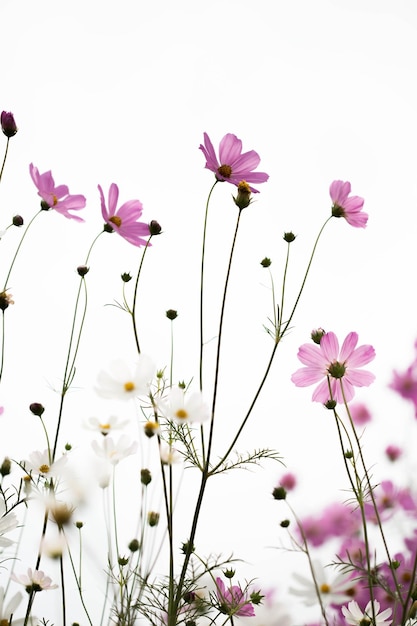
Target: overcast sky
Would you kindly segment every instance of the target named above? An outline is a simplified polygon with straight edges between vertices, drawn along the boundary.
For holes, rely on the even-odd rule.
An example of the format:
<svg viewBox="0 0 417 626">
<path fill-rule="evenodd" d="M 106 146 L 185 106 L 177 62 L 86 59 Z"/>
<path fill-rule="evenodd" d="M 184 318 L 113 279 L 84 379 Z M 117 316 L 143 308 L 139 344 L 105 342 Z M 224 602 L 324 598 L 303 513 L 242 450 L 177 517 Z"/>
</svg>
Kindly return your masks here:
<svg viewBox="0 0 417 626">
<path fill-rule="evenodd" d="M 271 174 L 253 205 L 244 212 L 234 268 L 225 375 L 230 375 L 221 392 L 225 416 L 245 409 L 271 349 L 261 326 L 271 314 L 268 276 L 258 262 L 270 256 L 277 285 L 281 277 L 284 257 L 283 231 L 297 233 L 291 254 L 289 299 L 297 290 L 317 232 L 330 212 L 329 184 L 335 179 L 350 180 L 354 194 L 364 197 L 369 220 L 366 230 L 352 228 L 343 220 L 332 220 L 325 231 L 300 308 L 241 447 L 245 450 L 254 445 L 277 447 L 309 496 L 299 497 L 313 505 L 312 490 L 319 484 L 320 502 L 328 484 L 333 499 L 341 486 L 327 468 L 338 460 L 335 435 L 321 408 L 310 403 L 311 391 L 295 389 L 288 378 L 299 365 L 295 353 L 314 327 L 321 326 L 343 337 L 351 330 L 358 331 L 361 343 L 373 343 L 378 356 L 371 368 L 379 376 L 373 388 L 359 394 L 379 414 L 381 446 L 390 438 L 390 419 L 397 401 L 386 388 L 393 367 L 403 368 L 413 355 L 413 342 L 417 334 L 415 296 L 417 180 L 416 176 L 417 44 L 417 10 L 414 0 L 210 0 L 153 0 L 98 0 L 3 0 L 0 9 L 0 110 L 13 111 L 20 130 L 12 142 L 0 193 L 0 230 L 16 212 L 29 219 L 39 206 L 27 166 L 32 162 L 42 171 L 52 169 L 55 180 L 88 197 L 82 226 L 51 214 L 41 216 L 14 271 L 11 289 L 16 301 L 12 329 L 21 328 L 20 343 L 9 346 L 10 373 L 5 374 L 4 405 L 16 401 L 29 438 L 16 437 L 11 419 L 5 412 L 10 438 L 22 456 L 39 434 L 24 411 L 30 401 L 48 399 L 49 386 L 60 380 L 63 355 L 50 350 L 51 344 L 66 345 L 77 279 L 74 268 L 83 262 L 90 242 L 102 227 L 97 185 L 119 184 L 122 201 L 138 197 L 144 204 L 144 220 L 158 219 L 164 230 L 147 259 L 141 315 L 145 348 L 162 367 L 167 362 L 169 331 L 163 312 L 170 307 L 180 310 L 177 327 L 178 378 L 196 377 L 196 311 L 202 220 L 206 198 L 213 179 L 198 148 L 206 131 L 216 147 L 226 132 L 236 133 L 246 150 L 255 149 L 261 156 L 260 170 Z M 116 356 L 134 357 L 134 347 L 122 347 L 129 333 L 120 327 L 125 320 L 102 305 L 120 297 L 120 272 L 137 270 L 138 253 L 122 239 L 99 242 L 92 263 L 91 281 L 93 297 L 85 364 L 80 364 L 79 389 L 88 389 L 102 365 Z M 220 515 L 209 523 L 225 552 L 233 536 L 236 552 L 247 548 L 247 532 L 236 540 L 236 526 L 228 530 L 223 518 L 234 513 L 228 489 L 235 495 L 238 514 L 244 516 L 263 539 L 242 558 L 258 559 L 270 583 L 278 579 L 276 554 L 264 548 L 279 541 L 278 519 L 267 495 L 282 469 L 270 466 L 228 484 L 226 476 L 211 503 L 221 502 Z M 209 257 L 215 285 L 223 280 L 235 217 L 230 185 L 217 185 L 212 204 Z M 64 427 L 65 436 L 72 437 L 74 427 L 98 410 L 87 390 L 82 411 L 77 411 L 76 392 L 72 396 L 74 421 Z M 51 333 L 39 337 L 35 362 L 24 357 L 28 344 L 46 319 Z M 3 266 L 18 240 L 15 231 L 4 238 Z M 265 502 L 265 520 L 257 513 Z M 247 577 L 264 576 L 252 570 Z"/>
</svg>

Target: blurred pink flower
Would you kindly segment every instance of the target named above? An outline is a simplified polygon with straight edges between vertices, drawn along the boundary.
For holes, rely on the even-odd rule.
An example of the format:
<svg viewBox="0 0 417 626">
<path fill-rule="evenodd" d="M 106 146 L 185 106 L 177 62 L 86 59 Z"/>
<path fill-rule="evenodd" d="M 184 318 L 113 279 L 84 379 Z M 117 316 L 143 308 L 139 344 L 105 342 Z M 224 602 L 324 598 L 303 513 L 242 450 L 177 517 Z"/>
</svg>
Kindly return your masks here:
<svg viewBox="0 0 417 626">
<path fill-rule="evenodd" d="M 297 482 L 297 480 L 294 474 L 290 473 L 287 473 L 283 475 L 279 481 L 279 484 L 283 487 L 288 491 L 289 491 L 293 490 L 296 486 Z"/>
<path fill-rule="evenodd" d="M 392 389 L 405 399 L 410 400 L 414 406 L 416 416 L 417 418 L 417 360 L 416 358 L 403 373 L 393 372 L 393 379 L 389 386 Z"/>
<path fill-rule="evenodd" d="M 246 598 L 244 593 L 240 586 L 234 585 L 229 588 L 225 586 L 221 578 L 217 576 L 216 581 L 217 590 L 216 591 L 217 597 L 219 601 L 221 613 L 231 616 L 235 615 L 240 616 L 254 616 L 255 614 L 254 608 L 251 602 Z"/>
<path fill-rule="evenodd" d="M 68 187 L 64 185 L 55 186 L 54 180 L 50 171 L 40 174 L 37 168 L 31 163 L 29 167 L 31 177 L 38 190 L 38 194 L 48 207 L 53 209 L 60 213 L 67 218 L 81 222 L 85 221 L 81 217 L 71 214 L 70 211 L 76 211 L 82 209 L 86 206 L 86 198 L 82 195 L 70 195 Z"/>
<path fill-rule="evenodd" d="M 333 217 L 344 217 L 349 224 L 355 227 L 365 227 L 368 219 L 368 214 L 361 211 L 363 209 L 364 199 L 358 196 L 353 196 L 349 197 L 351 190 L 351 186 L 350 182 L 344 182 L 340 180 L 334 180 L 330 186 L 330 196 L 333 202 L 332 213 Z"/>
<path fill-rule="evenodd" d="M 149 237 L 150 234 L 149 225 L 143 222 L 138 221 L 142 214 L 143 208 L 142 203 L 138 200 L 130 200 L 122 204 L 117 210 L 117 205 L 119 193 L 119 188 L 115 183 L 111 183 L 108 195 L 108 208 L 107 208 L 103 190 L 99 184 L 98 187 L 101 199 L 101 209 L 103 218 L 107 225 L 130 243 L 138 247 L 143 246 L 150 245 L 145 237 Z"/>
<path fill-rule="evenodd" d="M 325 403 L 330 400 L 329 385 L 332 398 L 342 404 L 345 399 L 348 403 L 354 396 L 354 387 L 368 386 L 374 381 L 375 377 L 371 372 L 359 368 L 373 360 L 375 356 L 374 348 L 369 345 L 363 345 L 356 348 L 358 337 L 357 332 L 352 332 L 347 335 L 340 350 L 338 340 L 334 332 L 328 332 L 321 338 L 320 345 L 312 344 L 305 344 L 300 347 L 297 355 L 299 359 L 306 367 L 301 368 L 294 373 L 291 378 L 295 385 L 302 387 L 308 386 L 322 380 L 313 393 L 312 400 Z M 342 379 L 344 396 L 342 392 Z"/>
<path fill-rule="evenodd" d="M 269 175 L 265 173 L 252 171 L 260 164 L 260 158 L 257 152 L 252 150 L 242 154 L 242 142 L 233 134 L 226 134 L 220 142 L 219 151 L 219 161 L 217 158 L 213 145 L 207 133 L 204 133 L 204 145 L 199 146 L 203 153 L 206 159 L 206 168 L 214 172 L 218 181 L 226 181 L 238 186 L 241 181 L 258 184 L 268 181 Z M 251 191 L 257 193 L 258 190 L 250 186 Z"/>
<path fill-rule="evenodd" d="M 391 462 L 394 462 L 398 460 L 403 453 L 403 450 L 399 447 L 394 444 L 393 444 L 386 446 L 385 453 L 386 455 Z"/>
<path fill-rule="evenodd" d="M 359 426 L 367 423 L 373 419 L 370 412 L 366 405 L 362 403 L 355 403 L 350 406 L 350 413 L 354 424 Z"/>
</svg>

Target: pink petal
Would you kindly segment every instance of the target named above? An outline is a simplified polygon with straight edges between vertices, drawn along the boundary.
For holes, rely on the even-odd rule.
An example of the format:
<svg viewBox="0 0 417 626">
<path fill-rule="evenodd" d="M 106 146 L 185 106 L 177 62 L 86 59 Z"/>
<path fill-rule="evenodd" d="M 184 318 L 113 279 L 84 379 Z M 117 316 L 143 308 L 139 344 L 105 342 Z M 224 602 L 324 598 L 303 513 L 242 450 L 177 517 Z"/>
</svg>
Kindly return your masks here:
<svg viewBox="0 0 417 626">
<path fill-rule="evenodd" d="M 320 344 L 320 348 L 324 356 L 327 363 L 331 363 L 335 361 L 339 360 L 339 343 L 335 333 L 329 332 L 324 334 L 321 340 Z"/>
<path fill-rule="evenodd" d="M 242 150 L 242 142 L 233 134 L 228 133 L 222 139 L 220 143 L 219 150 L 219 155 L 221 165 L 226 164 L 232 167 L 241 154 Z"/>
<path fill-rule="evenodd" d="M 346 337 L 343 343 L 341 348 L 340 355 L 337 360 L 343 363 L 349 359 L 353 352 L 357 344 L 358 340 L 358 334 L 355 332 L 350 332 Z"/>
<path fill-rule="evenodd" d="M 353 368 L 360 367 L 367 364 L 375 358 L 375 352 L 374 348 L 370 345 L 363 345 L 354 350 L 349 358 L 348 362 L 348 366 Z"/>
</svg>

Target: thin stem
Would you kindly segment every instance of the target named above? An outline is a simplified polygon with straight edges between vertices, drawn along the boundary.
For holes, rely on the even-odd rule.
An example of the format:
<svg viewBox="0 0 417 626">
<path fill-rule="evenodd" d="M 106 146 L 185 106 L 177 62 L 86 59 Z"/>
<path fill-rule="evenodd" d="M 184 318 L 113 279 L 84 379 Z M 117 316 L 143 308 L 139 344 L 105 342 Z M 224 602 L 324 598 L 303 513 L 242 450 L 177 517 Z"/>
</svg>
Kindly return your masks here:
<svg viewBox="0 0 417 626">
<path fill-rule="evenodd" d="M 146 252 L 149 247 L 152 236 L 151 234 L 146 245 L 144 248 L 139 267 L 136 278 L 135 286 L 134 291 L 132 308 L 131 313 L 133 327 L 134 337 L 138 353 L 141 353 L 137 327 L 136 318 L 136 310 L 138 290 L 139 280 Z"/>
<path fill-rule="evenodd" d="M 7 137 L 5 152 L 2 165 L 0 172 L 0 181 L 1 181 L 3 173 L 5 166 L 6 161 L 9 147 L 9 143 L 10 139 L 11 138 Z"/>
<path fill-rule="evenodd" d="M 199 369 L 199 376 L 200 392 L 203 388 L 203 361 L 204 339 L 204 279 L 205 257 L 208 213 L 209 205 L 212 193 L 218 181 L 216 180 L 209 192 L 206 203 L 204 220 L 202 245 L 201 264 L 200 287 L 200 346 Z"/>
</svg>

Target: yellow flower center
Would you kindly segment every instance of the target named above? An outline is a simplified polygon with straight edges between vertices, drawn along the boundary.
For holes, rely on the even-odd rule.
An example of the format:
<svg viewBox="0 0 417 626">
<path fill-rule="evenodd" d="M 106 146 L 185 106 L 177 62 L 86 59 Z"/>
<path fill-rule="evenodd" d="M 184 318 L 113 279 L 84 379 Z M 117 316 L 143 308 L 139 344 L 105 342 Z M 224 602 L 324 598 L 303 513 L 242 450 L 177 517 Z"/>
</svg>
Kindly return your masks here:
<svg viewBox="0 0 417 626">
<path fill-rule="evenodd" d="M 330 593 L 331 589 L 329 585 L 327 583 L 323 583 L 320 587 L 320 589 L 321 593 L 325 594 Z"/>
<path fill-rule="evenodd" d="M 103 434 L 107 435 L 109 430 L 111 429 L 111 425 L 108 423 L 104 424 L 99 424 L 99 428 L 101 432 L 105 431 Z"/>
<path fill-rule="evenodd" d="M 118 227 L 119 227 L 122 225 L 122 221 L 120 217 L 118 216 L 113 216 L 109 218 L 109 222 L 113 223 L 114 224 Z"/>
<path fill-rule="evenodd" d="M 50 470 L 50 466 L 46 464 L 42 464 L 39 468 L 39 472 L 43 474 L 48 473 Z"/>
<path fill-rule="evenodd" d="M 133 382 L 129 381 L 124 384 L 124 388 L 126 392 L 130 392 L 134 390 L 135 388 L 135 386 Z"/>
<path fill-rule="evenodd" d="M 175 414 L 175 416 L 179 419 L 186 419 L 188 416 L 188 414 L 186 410 L 182 408 L 183 409 L 178 409 Z"/>
<path fill-rule="evenodd" d="M 232 168 L 229 166 L 231 165 L 222 165 L 218 168 L 218 172 L 222 177 L 226 178 L 230 178 L 230 177 L 232 173 Z"/>
<path fill-rule="evenodd" d="M 56 206 L 58 203 L 58 199 L 56 195 L 53 195 L 53 206 Z"/>
</svg>

